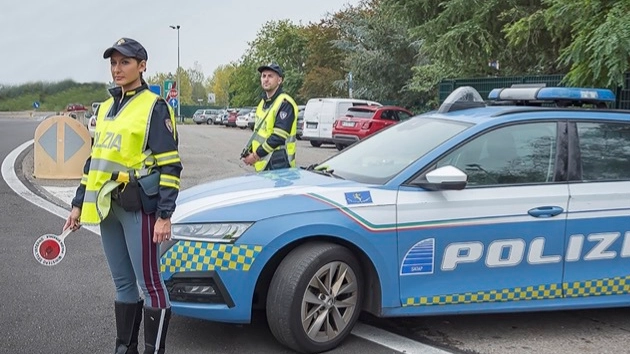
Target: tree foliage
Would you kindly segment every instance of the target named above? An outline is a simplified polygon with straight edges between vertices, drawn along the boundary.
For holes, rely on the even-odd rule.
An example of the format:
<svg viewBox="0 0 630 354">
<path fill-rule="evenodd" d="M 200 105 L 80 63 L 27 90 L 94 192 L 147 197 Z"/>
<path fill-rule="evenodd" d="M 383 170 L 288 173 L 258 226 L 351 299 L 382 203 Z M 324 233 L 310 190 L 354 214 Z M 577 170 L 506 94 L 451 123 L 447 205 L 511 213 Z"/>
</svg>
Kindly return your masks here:
<svg viewBox="0 0 630 354">
<path fill-rule="evenodd" d="M 506 29 L 508 37 L 515 46 L 531 38 L 536 39 L 538 32 L 549 36 L 559 49 L 555 65 L 569 68 L 565 81 L 570 85 L 581 86 L 599 86 L 614 87 L 623 84 L 623 76 L 630 66 L 630 3 L 626 1 L 582 0 L 543 0 L 540 9 L 521 19 L 514 25 Z"/>
<path fill-rule="evenodd" d="M 336 47 L 344 52 L 344 67 L 353 74 L 353 87 L 355 96 L 378 101 L 406 106 L 416 106 L 420 104 L 421 98 L 415 93 L 410 90 L 409 84 L 412 77 L 412 68 L 416 61 L 417 45 L 408 35 L 408 24 L 406 18 L 399 15 L 398 8 L 387 6 L 378 0 L 361 2 L 358 7 L 351 7 L 336 16 L 335 21 L 340 29 L 340 38 L 334 41 Z M 341 84 L 346 84 L 345 80 Z"/>
<path fill-rule="evenodd" d="M 156 73 L 146 80 L 155 84 L 180 76 L 180 104 L 196 104 L 210 92 L 215 94 L 217 104 L 223 106 L 254 106 L 259 102 L 261 91 L 257 66 L 271 62 L 279 63 L 285 70 L 284 89 L 301 104 L 314 97 L 348 97 L 349 72 L 353 74 L 354 96 L 404 106 L 418 110 L 432 108 L 437 102 L 437 88 L 441 80 L 450 78 L 516 76 L 539 74 L 562 74 L 568 86 L 605 86 L 613 88 L 624 84 L 625 75 L 630 68 L 630 1 L 582 0 L 362 0 L 355 6 L 350 5 L 313 23 L 304 24 L 285 19 L 264 23 L 239 59 L 221 66 L 206 78 L 198 62 L 188 69 L 178 68 L 177 73 Z M 0 87 L 0 101 L 10 99 L 25 106 L 35 99 L 45 101 L 53 84 L 31 83 L 16 87 Z M 69 89 L 77 83 L 63 81 L 53 90 Z"/>
</svg>

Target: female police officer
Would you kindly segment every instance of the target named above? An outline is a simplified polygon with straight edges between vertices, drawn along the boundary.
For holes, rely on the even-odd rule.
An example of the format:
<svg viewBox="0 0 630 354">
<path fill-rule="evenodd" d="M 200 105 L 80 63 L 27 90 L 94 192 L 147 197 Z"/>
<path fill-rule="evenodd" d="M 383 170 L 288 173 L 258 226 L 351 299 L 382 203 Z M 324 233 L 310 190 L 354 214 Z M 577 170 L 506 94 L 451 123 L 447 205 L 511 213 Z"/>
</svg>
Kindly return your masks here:
<svg viewBox="0 0 630 354">
<path fill-rule="evenodd" d="M 72 203 L 72 210 L 64 226 L 64 230 L 68 228 L 77 229 L 82 225 L 100 225 L 102 243 L 116 289 L 115 312 L 117 336 L 115 353 L 138 353 L 138 334 L 144 307 L 145 353 L 164 353 L 165 340 L 171 313 L 169 298 L 159 271 L 159 243 L 170 238 L 170 217 L 175 208 L 182 167 L 178 151 L 178 140 L 173 112 L 163 99 L 151 92 L 142 77 L 148 56 L 144 47 L 134 39 L 122 38 L 104 52 L 103 58 L 109 58 L 112 77 L 117 87 L 110 90 L 111 97 L 100 105 L 97 114 L 97 123 L 91 155 L 84 168 L 84 174 Z M 146 175 L 148 171 L 159 172 L 159 187 L 155 182 L 158 193 L 156 210 L 147 211 L 142 205 L 136 178 Z M 138 283 L 142 291 L 144 300 L 139 296 Z"/>
</svg>

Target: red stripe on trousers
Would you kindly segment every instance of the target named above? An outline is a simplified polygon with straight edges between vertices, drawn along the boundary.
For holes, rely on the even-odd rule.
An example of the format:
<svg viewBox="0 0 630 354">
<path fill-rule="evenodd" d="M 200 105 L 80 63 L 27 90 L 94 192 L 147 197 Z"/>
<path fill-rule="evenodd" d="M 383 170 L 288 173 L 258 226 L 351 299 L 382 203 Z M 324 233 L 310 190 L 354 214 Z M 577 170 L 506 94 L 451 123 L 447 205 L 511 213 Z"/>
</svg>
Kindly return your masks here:
<svg viewBox="0 0 630 354">
<path fill-rule="evenodd" d="M 161 308 L 165 308 L 166 306 L 165 290 L 162 286 L 159 270 L 159 264 L 157 255 L 159 250 L 159 245 L 153 242 L 153 237 L 155 221 L 155 216 L 142 213 L 142 227 L 143 257 L 142 261 L 143 267 L 143 275 L 146 287 L 150 297 L 152 307 Z"/>
</svg>

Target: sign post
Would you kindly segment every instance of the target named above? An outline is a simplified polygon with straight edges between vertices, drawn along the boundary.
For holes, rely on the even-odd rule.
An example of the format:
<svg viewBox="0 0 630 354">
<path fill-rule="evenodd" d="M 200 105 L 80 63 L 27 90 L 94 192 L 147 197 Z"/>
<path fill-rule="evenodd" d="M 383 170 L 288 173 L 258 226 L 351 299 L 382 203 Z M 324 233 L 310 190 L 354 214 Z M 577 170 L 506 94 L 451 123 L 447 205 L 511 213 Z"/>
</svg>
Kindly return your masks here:
<svg viewBox="0 0 630 354">
<path fill-rule="evenodd" d="M 172 80 L 165 80 L 163 83 L 163 89 L 162 91 L 164 95 L 164 98 L 168 100 L 168 96 L 171 90 L 175 88 L 175 82 Z"/>
</svg>

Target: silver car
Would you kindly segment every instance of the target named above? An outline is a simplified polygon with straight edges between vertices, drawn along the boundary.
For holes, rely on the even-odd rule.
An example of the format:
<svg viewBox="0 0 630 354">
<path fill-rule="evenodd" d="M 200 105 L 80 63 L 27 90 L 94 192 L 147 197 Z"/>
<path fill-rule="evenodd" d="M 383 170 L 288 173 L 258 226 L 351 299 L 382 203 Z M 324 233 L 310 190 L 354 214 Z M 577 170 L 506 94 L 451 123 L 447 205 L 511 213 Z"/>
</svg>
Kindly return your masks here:
<svg viewBox="0 0 630 354">
<path fill-rule="evenodd" d="M 219 111 L 215 109 L 199 109 L 201 110 L 197 110 L 193 116 L 193 122 L 197 124 L 209 124 L 207 125 L 215 124 L 215 120 L 219 113 Z"/>
</svg>

